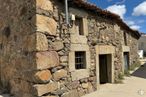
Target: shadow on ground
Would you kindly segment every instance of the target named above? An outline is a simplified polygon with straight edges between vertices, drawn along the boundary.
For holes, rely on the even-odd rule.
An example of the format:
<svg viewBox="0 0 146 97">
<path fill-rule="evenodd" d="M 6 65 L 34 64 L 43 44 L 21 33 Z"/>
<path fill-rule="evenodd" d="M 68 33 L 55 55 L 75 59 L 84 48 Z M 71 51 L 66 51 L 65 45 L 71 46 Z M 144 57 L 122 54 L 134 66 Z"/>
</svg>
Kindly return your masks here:
<svg viewBox="0 0 146 97">
<path fill-rule="evenodd" d="M 138 69 L 134 72 L 133 71 L 132 76 L 134 76 L 146 79 L 146 63 L 143 65 Z"/>
</svg>

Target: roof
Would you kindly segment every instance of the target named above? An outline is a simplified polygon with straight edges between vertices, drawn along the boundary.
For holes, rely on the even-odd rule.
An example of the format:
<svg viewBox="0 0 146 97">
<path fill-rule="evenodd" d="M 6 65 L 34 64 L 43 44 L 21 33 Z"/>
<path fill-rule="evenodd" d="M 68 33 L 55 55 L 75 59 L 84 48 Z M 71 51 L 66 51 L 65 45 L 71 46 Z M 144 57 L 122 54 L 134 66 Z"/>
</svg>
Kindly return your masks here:
<svg viewBox="0 0 146 97">
<path fill-rule="evenodd" d="M 109 11 L 105 10 L 102 9 L 93 4 L 86 2 L 82 0 L 71 0 L 72 2 L 78 6 L 78 7 L 83 8 L 87 10 L 95 12 L 102 16 L 105 16 L 112 19 L 123 28 L 126 30 L 131 31 L 129 32 L 134 33 L 135 36 L 136 34 L 137 38 L 140 38 L 141 34 L 140 35 L 139 31 L 132 29 L 120 18 L 120 16 Z"/>
<path fill-rule="evenodd" d="M 146 33 L 141 33 L 141 36 L 146 36 Z"/>
</svg>

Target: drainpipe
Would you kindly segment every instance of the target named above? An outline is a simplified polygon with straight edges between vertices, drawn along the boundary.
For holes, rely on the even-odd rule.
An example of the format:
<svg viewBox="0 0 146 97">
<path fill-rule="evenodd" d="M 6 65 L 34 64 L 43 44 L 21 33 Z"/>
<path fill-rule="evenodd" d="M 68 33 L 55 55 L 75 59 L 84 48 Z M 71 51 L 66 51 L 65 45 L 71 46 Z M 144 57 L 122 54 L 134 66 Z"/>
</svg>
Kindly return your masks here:
<svg viewBox="0 0 146 97">
<path fill-rule="evenodd" d="M 69 23 L 69 18 L 68 15 L 69 17 L 68 10 L 68 0 L 65 0 L 65 10 L 66 22 L 67 26 Z"/>
</svg>

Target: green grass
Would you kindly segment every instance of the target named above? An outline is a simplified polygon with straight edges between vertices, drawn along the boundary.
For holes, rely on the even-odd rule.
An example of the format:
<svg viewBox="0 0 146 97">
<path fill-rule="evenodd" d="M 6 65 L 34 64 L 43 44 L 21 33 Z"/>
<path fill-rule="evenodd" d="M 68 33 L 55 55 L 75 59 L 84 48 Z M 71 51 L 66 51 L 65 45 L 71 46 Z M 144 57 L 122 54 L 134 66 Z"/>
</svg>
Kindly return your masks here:
<svg viewBox="0 0 146 97">
<path fill-rule="evenodd" d="M 135 63 L 130 66 L 130 70 L 132 71 L 136 69 L 135 68 L 142 66 L 141 65 L 139 61 Z"/>
<path fill-rule="evenodd" d="M 131 76 L 129 70 L 124 70 L 124 75 L 128 77 L 130 77 Z"/>
<path fill-rule="evenodd" d="M 124 80 L 124 75 L 121 71 L 118 76 L 118 79 L 123 80 Z"/>
<path fill-rule="evenodd" d="M 124 75 L 121 71 L 116 79 L 115 77 L 115 83 L 118 84 L 122 84 L 124 79 Z"/>
</svg>

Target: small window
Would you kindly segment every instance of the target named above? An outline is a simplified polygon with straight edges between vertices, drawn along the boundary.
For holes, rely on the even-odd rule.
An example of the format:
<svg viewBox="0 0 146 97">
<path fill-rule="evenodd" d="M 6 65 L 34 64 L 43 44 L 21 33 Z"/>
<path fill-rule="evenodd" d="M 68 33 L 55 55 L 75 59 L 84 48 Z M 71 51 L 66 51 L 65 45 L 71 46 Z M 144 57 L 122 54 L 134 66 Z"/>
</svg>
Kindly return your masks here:
<svg viewBox="0 0 146 97">
<path fill-rule="evenodd" d="M 125 31 L 124 34 L 124 43 L 127 47 L 127 37 Z"/>
<path fill-rule="evenodd" d="M 75 69 L 86 69 L 86 53 L 84 52 L 75 52 Z"/>
<path fill-rule="evenodd" d="M 76 32 L 80 34 L 78 35 L 84 35 L 83 30 L 83 22 L 82 18 L 78 17 L 77 16 L 75 20 Z"/>
</svg>

